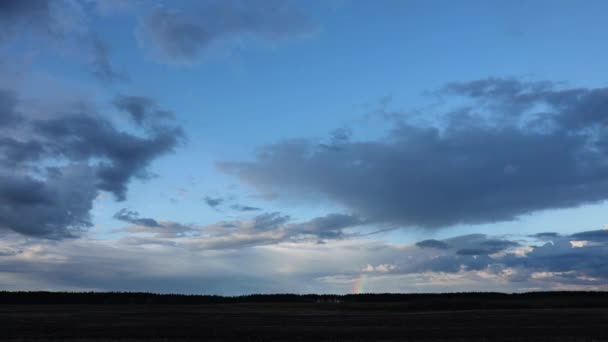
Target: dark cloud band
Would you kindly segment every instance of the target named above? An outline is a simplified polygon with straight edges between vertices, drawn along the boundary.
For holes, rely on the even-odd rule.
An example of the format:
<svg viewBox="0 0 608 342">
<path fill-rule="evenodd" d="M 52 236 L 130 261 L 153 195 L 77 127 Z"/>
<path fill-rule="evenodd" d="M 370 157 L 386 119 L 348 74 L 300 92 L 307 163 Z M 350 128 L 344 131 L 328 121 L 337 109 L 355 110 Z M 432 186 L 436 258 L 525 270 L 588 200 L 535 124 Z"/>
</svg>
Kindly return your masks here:
<svg viewBox="0 0 608 342">
<path fill-rule="evenodd" d="M 471 102 L 468 106 L 446 113 L 441 120 L 429 125 L 414 124 L 403 118 L 384 139 L 366 141 L 336 140 L 330 149 L 320 147 L 312 140 L 296 139 L 265 146 L 254 162 L 218 162 L 219 170 L 236 176 L 265 193 L 314 194 L 321 194 L 371 220 L 409 226 L 434 228 L 462 224 L 474 224 L 513 220 L 521 215 L 547 209 L 567 208 L 608 199 L 608 138 L 603 129 L 608 121 L 608 89 L 560 88 L 549 82 L 527 83 L 512 80 L 489 79 L 467 83 L 448 84 L 440 93 L 459 96 Z"/>
</svg>

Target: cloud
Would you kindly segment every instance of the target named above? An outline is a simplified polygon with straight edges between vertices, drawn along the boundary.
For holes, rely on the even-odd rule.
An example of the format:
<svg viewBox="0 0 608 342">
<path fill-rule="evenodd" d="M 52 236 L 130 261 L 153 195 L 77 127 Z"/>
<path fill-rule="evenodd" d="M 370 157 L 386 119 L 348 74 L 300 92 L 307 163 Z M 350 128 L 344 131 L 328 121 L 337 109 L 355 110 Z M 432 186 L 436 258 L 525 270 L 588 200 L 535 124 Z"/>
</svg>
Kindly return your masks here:
<svg viewBox="0 0 608 342">
<path fill-rule="evenodd" d="M 130 236 L 124 239 L 132 244 L 155 244 L 162 245 L 169 244 L 199 250 L 214 250 L 235 249 L 258 246 L 273 245 L 284 243 L 304 243 L 312 241 L 318 242 L 328 240 L 336 240 L 358 236 L 356 233 L 348 234 L 344 230 L 364 225 L 364 221 L 355 216 L 335 213 L 300 222 L 294 222 L 290 216 L 275 212 L 258 214 L 252 218 L 218 222 L 204 226 L 186 225 L 171 221 L 160 221 L 149 218 L 140 218 L 137 212 L 124 209 L 115 214 L 115 218 L 134 225 L 117 230 L 117 232 L 127 232 L 135 234 L 154 234 L 144 238 Z"/>
<path fill-rule="evenodd" d="M 213 208 L 215 208 L 221 205 L 224 201 L 224 199 L 222 198 L 214 198 L 207 196 L 206 195 L 203 199 L 207 205 Z"/>
<path fill-rule="evenodd" d="M 448 99 L 456 96 L 469 102 L 425 123 L 415 122 L 404 116 L 384 138 L 372 140 L 341 139 L 333 143 L 334 149 L 321 148 L 315 141 L 307 139 L 292 139 L 264 146 L 253 162 L 218 162 L 219 169 L 253 186 L 263 194 L 279 194 L 307 198 L 312 194 L 328 198 L 352 212 L 376 222 L 418 227 L 436 228 L 462 224 L 478 224 L 513 220 L 523 215 L 550 209 L 575 207 L 608 199 L 608 136 L 602 130 L 608 119 L 608 89 L 564 88 L 550 82 L 527 83 L 513 80 L 489 79 L 474 82 L 449 84 L 439 92 Z"/>
<path fill-rule="evenodd" d="M 115 230 L 112 232 L 124 232 L 133 234 L 121 239 L 121 241 L 131 245 L 167 245 L 176 246 L 179 244 L 173 239 L 191 236 L 196 233 L 196 229 L 191 226 L 172 221 L 164 221 L 156 222 L 156 225 L 150 225 L 151 222 L 143 221 L 139 223 L 133 221 L 134 225 Z M 138 234 L 144 234 L 147 236 L 142 236 Z"/>
<path fill-rule="evenodd" d="M 575 285 L 600 285 L 608 278 L 608 268 L 602 260 L 608 251 L 608 241 L 597 231 L 586 231 L 556 238 L 539 246 L 534 246 L 530 252 L 526 253 L 526 257 L 517 257 L 513 255 L 508 255 L 504 257 L 503 263 L 508 266 L 518 268 L 526 271 L 528 275 L 540 274 L 551 275 L 552 281 Z M 578 244 L 571 242 L 580 241 L 580 237 L 587 237 L 586 243 Z"/>
<path fill-rule="evenodd" d="M 34 27 L 43 31 L 49 31 L 54 25 L 53 21 L 55 20 L 51 12 L 52 10 L 52 3 L 48 0 L 34 0 L 30 1 L 8 0 L 6 1 L 2 1 L 0 5 L 0 20 L 3 24 L 2 38 L 6 38 L 9 35 L 14 33 L 16 26 L 21 24 Z"/>
<path fill-rule="evenodd" d="M 384 273 L 393 271 L 397 269 L 397 266 L 390 264 L 382 264 L 374 266 L 367 263 L 366 267 L 363 268 L 363 272 L 384 272 Z"/>
<path fill-rule="evenodd" d="M 161 227 L 161 225 L 155 220 L 151 218 L 140 218 L 138 212 L 136 211 L 127 210 L 125 207 L 118 212 L 114 214 L 114 218 L 121 221 L 143 226 L 148 227 Z"/>
<path fill-rule="evenodd" d="M 100 80 L 105 82 L 124 81 L 128 81 L 128 76 L 123 72 L 116 71 L 110 60 L 110 53 L 111 53 L 109 44 L 94 35 L 91 39 L 92 59 L 91 57 L 92 70 L 92 74 Z"/>
<path fill-rule="evenodd" d="M 476 248 L 465 248 L 457 250 L 455 254 L 462 255 L 487 255 L 500 252 L 508 248 L 513 247 L 519 246 L 519 243 L 503 240 L 488 240 L 483 242 Z"/>
<path fill-rule="evenodd" d="M 398 272 L 409 274 L 413 272 L 437 272 L 462 274 L 473 271 L 491 281 L 502 281 L 510 283 L 526 283 L 530 287 L 546 289 L 557 289 L 569 286 L 580 286 L 577 288 L 601 288 L 602 284 L 608 277 L 608 269 L 600 260 L 608 251 L 608 243 L 603 230 L 581 232 L 562 236 L 551 234 L 551 242 L 546 242 L 547 234 L 539 234 L 537 242 L 522 246 L 520 242 L 503 238 L 497 238 L 481 234 L 475 234 L 460 236 L 443 240 L 425 240 L 436 241 L 450 247 L 438 249 L 422 247 L 425 253 L 410 253 L 411 257 L 406 264 L 397 264 Z M 422 241 L 415 244 L 419 247 L 426 244 Z M 520 251 L 525 248 L 525 254 Z M 582 241 L 586 243 L 572 243 Z"/>
<path fill-rule="evenodd" d="M 518 247 L 509 247 L 495 255 L 459 255 L 457 251 L 486 245 L 490 241 L 504 241 L 501 246 L 512 245 L 518 241 L 480 234 L 457 236 L 439 241 L 451 246 L 447 249 L 423 248 L 414 243 L 399 244 L 357 239 L 337 239 L 321 244 L 311 241 L 264 243 L 263 239 L 277 233 L 275 229 L 262 229 L 256 239 L 245 235 L 246 230 L 253 231 L 254 222 L 234 221 L 232 229 L 244 234 L 238 245 L 228 226 L 220 222 L 214 226 L 199 227 L 201 231 L 217 229 L 211 236 L 201 236 L 199 242 L 192 237 L 176 236 L 172 238 L 155 237 L 152 231 L 136 233 L 118 241 L 94 239 L 42 240 L 7 234 L 0 242 L 0 277 L 7 288 L 22 289 L 144 291 L 231 294 L 279 292 L 318 293 L 349 293 L 364 273 L 369 292 L 388 292 L 505 291 L 578 289 L 583 290 L 604 289 L 608 276 L 608 270 L 602 263 L 608 251 L 608 243 L 592 240 L 598 244 L 574 248 L 569 243 L 575 234 L 561 237 L 551 243 L 536 240 L 525 246 L 531 250 L 524 255 L 518 253 Z M 209 244 L 204 248 L 200 245 L 205 241 Z"/>
<path fill-rule="evenodd" d="M 416 246 L 423 248 L 424 248 L 446 249 L 450 247 L 444 242 L 438 240 L 430 239 L 428 240 L 424 240 L 416 243 Z"/>
<path fill-rule="evenodd" d="M 365 224 L 365 221 L 354 215 L 332 213 L 325 216 L 315 218 L 295 226 L 296 230 L 302 233 L 311 234 L 315 235 L 322 239 L 333 238 L 340 238 L 344 236 L 344 229 L 350 227 L 356 227 Z"/>
<path fill-rule="evenodd" d="M 289 216 L 276 212 L 272 213 L 266 213 L 255 216 L 254 219 L 240 226 L 246 229 L 256 231 L 266 231 L 277 230 L 280 228 L 291 219 Z"/>
<path fill-rule="evenodd" d="M 571 235 L 571 238 L 588 240 L 592 241 L 603 242 L 608 242 L 608 230 L 604 229 L 600 230 L 588 231 L 576 233 Z"/>
<path fill-rule="evenodd" d="M 226 198 L 220 197 L 214 197 L 206 196 L 202 199 L 210 208 L 218 209 L 229 203 L 234 201 L 234 197 L 230 196 L 224 197 Z M 228 206 L 229 209 L 241 212 L 246 212 L 261 211 L 261 208 L 237 203 L 234 203 Z"/>
<path fill-rule="evenodd" d="M 90 18 L 86 8 L 80 1 L 62 0 L 30 0 L 26 1 L 14 0 L 8 0 L 0 2 L 0 23 L 3 27 L 0 31 L 0 44 L 13 39 L 21 39 L 29 33 L 46 47 L 58 47 L 64 52 L 68 47 L 86 55 L 90 68 L 91 73 L 100 80 L 106 82 L 127 80 L 127 76 L 123 73 L 116 71 L 110 60 L 110 48 L 108 43 L 100 38 L 92 29 L 89 24 Z"/>
<path fill-rule="evenodd" d="M 169 119 L 174 118 L 174 114 L 170 111 L 159 109 L 153 99 L 144 96 L 120 95 L 113 100 L 113 105 L 119 110 L 129 115 L 132 120 L 139 125 L 152 124 L 160 120 Z"/>
<path fill-rule="evenodd" d="M 133 245 L 144 245 L 148 244 L 165 245 L 176 245 L 178 244 L 170 239 L 185 237 L 197 233 L 197 229 L 190 225 L 181 224 L 177 222 L 164 220 L 163 222 L 152 218 L 142 218 L 137 211 L 124 208 L 114 214 L 113 218 L 133 225 L 119 229 L 113 231 L 115 232 L 124 232 L 136 234 L 152 234 L 152 237 L 130 236 L 121 240 Z"/>
<path fill-rule="evenodd" d="M 21 119 L 16 109 L 18 101 L 17 100 L 17 96 L 15 92 L 7 89 L 0 89 L 0 127 L 8 127 L 13 126 L 18 123 Z"/>
<path fill-rule="evenodd" d="M 543 233 L 538 233 L 530 236 L 538 239 L 543 240 L 549 239 L 548 240 L 559 237 L 560 235 L 559 233 L 553 232 L 541 232 Z"/>
<path fill-rule="evenodd" d="M 120 200 L 124 200 L 126 196 L 127 184 L 131 178 L 147 178 L 145 171 L 150 162 L 160 156 L 171 152 L 178 143 L 182 135 L 181 129 L 177 127 L 163 126 L 149 132 L 149 136 L 144 138 L 120 131 L 110 122 L 100 116 L 74 115 L 69 115 L 54 119 L 34 121 L 32 125 L 35 132 L 43 138 L 47 147 L 47 151 L 56 157 L 61 156 L 70 160 L 81 161 L 86 161 L 92 158 L 98 158 L 103 159 L 96 166 L 99 189 L 113 193 Z"/>
<path fill-rule="evenodd" d="M 161 156 L 172 152 L 182 138 L 181 128 L 167 123 L 160 123 L 144 132 L 128 133 L 120 129 L 103 115 L 95 112 L 94 106 L 66 105 L 59 109 L 44 105 L 44 99 L 33 99 L 46 110 L 45 115 L 16 108 L 31 108 L 14 91 L 0 90 L 0 109 L 5 119 L 0 123 L 0 229 L 17 232 L 22 234 L 57 239 L 79 235 L 92 225 L 89 214 L 94 200 L 100 191 L 112 192 L 118 200 L 125 200 L 129 182 L 135 178 L 147 178 L 147 168 L 152 161 Z"/>
<path fill-rule="evenodd" d="M 243 212 L 254 211 L 258 211 L 262 210 L 261 208 L 244 205 L 236 204 L 230 206 L 231 209 Z"/>
<path fill-rule="evenodd" d="M 290 1 L 260 1 L 254 2 L 234 0 L 226 1 L 203 1 L 196 4 L 181 8 L 172 3 L 170 8 L 162 6 L 157 7 L 142 16 L 137 31 L 137 35 L 142 45 L 150 50 L 162 60 L 172 63 L 195 63 L 213 44 L 237 37 L 250 36 L 274 40 L 311 32 L 313 27 L 309 19 Z"/>
<path fill-rule="evenodd" d="M 95 176 L 92 169 L 85 165 L 72 164 L 49 172 L 45 180 L 41 181 L 20 173 L 2 169 L 0 175 L 0 229 L 11 230 L 25 235 L 40 236 L 54 239 L 74 236 L 91 225 L 89 212 L 92 208 L 92 203 L 98 193 L 94 185 L 95 181 Z"/>
</svg>

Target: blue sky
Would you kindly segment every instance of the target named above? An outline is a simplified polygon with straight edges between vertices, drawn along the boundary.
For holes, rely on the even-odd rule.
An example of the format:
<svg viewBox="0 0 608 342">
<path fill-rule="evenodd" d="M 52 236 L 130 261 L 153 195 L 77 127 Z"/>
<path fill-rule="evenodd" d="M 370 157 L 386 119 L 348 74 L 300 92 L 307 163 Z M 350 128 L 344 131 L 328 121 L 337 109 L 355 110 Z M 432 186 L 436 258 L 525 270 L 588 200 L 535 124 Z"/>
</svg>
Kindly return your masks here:
<svg viewBox="0 0 608 342">
<path fill-rule="evenodd" d="M 0 231 L 5 237 L 0 245 L 0 289 L 81 289 L 233 294 L 259 292 L 349 292 L 364 274 L 370 291 L 521 291 L 539 289 L 602 289 L 608 274 L 595 260 L 608 252 L 604 232 L 608 177 L 608 139 L 601 131 L 608 121 L 608 95 L 604 72 L 608 51 L 604 43 L 608 28 L 603 17 L 608 5 L 602 1 L 254 1 L 8 1 L 1 5 L 0 60 L 0 149 L 4 155 L 0 169 Z"/>
</svg>

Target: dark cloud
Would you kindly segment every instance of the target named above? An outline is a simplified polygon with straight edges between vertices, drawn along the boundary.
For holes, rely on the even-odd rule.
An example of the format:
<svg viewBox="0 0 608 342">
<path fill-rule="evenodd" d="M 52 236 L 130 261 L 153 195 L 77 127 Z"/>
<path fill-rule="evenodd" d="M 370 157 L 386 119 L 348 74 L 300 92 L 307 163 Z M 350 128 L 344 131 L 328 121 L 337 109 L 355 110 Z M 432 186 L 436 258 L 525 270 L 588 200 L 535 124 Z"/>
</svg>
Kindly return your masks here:
<svg viewBox="0 0 608 342">
<path fill-rule="evenodd" d="M 16 26 L 21 24 L 38 28 L 41 24 L 46 26 L 45 30 L 50 29 L 53 18 L 52 16 L 51 9 L 52 9 L 50 0 L 33 0 L 29 1 L 11 0 L 0 1 L 0 21 L 2 25 L 1 39 L 11 34 L 12 34 Z"/>
<path fill-rule="evenodd" d="M 271 213 L 266 213 L 258 215 L 252 220 L 252 224 L 248 228 L 255 231 L 265 231 L 276 230 L 280 228 L 291 219 L 290 217 L 277 212 Z"/>
<path fill-rule="evenodd" d="M 27 161 L 40 159 L 45 151 L 45 149 L 42 143 L 38 141 L 28 141 L 24 142 L 8 137 L 0 137 L 0 149 L 3 153 L 0 160 L 7 165 L 16 165 Z"/>
<path fill-rule="evenodd" d="M 330 135 L 332 142 L 337 143 L 347 142 L 350 138 L 352 134 L 352 130 L 345 128 L 337 128 L 339 129 L 335 129 L 330 132 Z"/>
<path fill-rule="evenodd" d="M 555 232 L 542 232 L 544 233 L 538 233 L 530 236 L 538 239 L 547 239 L 556 238 L 560 236 L 560 234 Z"/>
<path fill-rule="evenodd" d="M 97 78 L 105 82 L 112 81 L 123 81 L 127 79 L 126 75 L 115 70 L 110 59 L 110 49 L 109 44 L 100 38 L 89 26 L 87 12 L 81 2 L 66 0 L 29 0 L 25 1 L 15 0 L 6 0 L 0 2 L 0 43 L 11 38 L 19 39 L 26 33 L 33 33 L 43 44 L 59 41 L 69 45 L 62 45 L 63 50 L 69 46 L 80 52 L 84 52 L 87 57 L 91 67 L 91 73 Z"/>
<path fill-rule="evenodd" d="M 178 63 L 188 63 L 195 62 L 213 44 L 219 41 L 242 35 L 252 35 L 268 39 L 276 39 L 308 32 L 313 28 L 309 20 L 291 1 L 275 1 L 275 0 L 256 2 L 234 0 L 201 2 L 182 8 L 175 6 L 171 8 L 157 7 L 142 17 L 137 33 L 143 44 L 152 49 L 158 56 L 167 61 Z"/>
<path fill-rule="evenodd" d="M 108 121 L 100 117 L 81 115 L 71 115 L 54 119 L 34 122 L 33 126 L 36 132 L 45 138 L 48 150 L 55 156 L 62 156 L 72 160 L 84 161 L 94 158 L 103 158 L 96 166 L 99 181 L 98 185 L 99 189 L 111 192 L 120 200 L 125 200 L 127 185 L 131 177 L 144 178 L 148 175 L 144 172 L 150 162 L 161 155 L 171 152 L 178 143 L 182 135 L 181 129 L 177 127 L 160 127 L 155 130 L 147 137 L 142 137 L 119 131 Z"/>
<path fill-rule="evenodd" d="M 121 221 L 143 226 L 150 227 L 161 227 L 161 225 L 155 220 L 151 218 L 143 218 L 139 217 L 139 213 L 137 211 L 133 211 L 123 208 L 118 212 L 114 214 L 113 218 Z"/>
<path fill-rule="evenodd" d="M 430 239 L 428 240 L 424 240 L 416 243 L 416 246 L 423 248 L 424 248 L 446 249 L 450 247 L 444 242 L 438 240 Z"/>
<path fill-rule="evenodd" d="M 18 122 L 20 118 L 16 112 L 16 108 L 17 100 L 16 95 L 13 91 L 5 89 L 0 89 L 0 128 L 8 126 L 12 126 Z"/>
<path fill-rule="evenodd" d="M 124 209 L 115 214 L 114 218 L 133 224 L 132 226 L 128 226 L 114 231 L 115 232 L 125 232 L 135 234 L 152 234 L 151 237 L 134 236 L 134 235 L 123 238 L 122 241 L 131 245 L 144 245 L 149 244 L 174 246 L 178 244 L 172 240 L 188 236 L 197 233 L 194 227 L 171 221 L 160 221 L 150 218 L 139 218 L 137 212 L 131 211 L 126 211 Z"/>
<path fill-rule="evenodd" d="M 348 142 L 352 134 L 351 130 L 346 128 L 340 128 L 330 131 L 330 143 L 323 143 L 319 144 L 319 147 L 329 150 L 336 151 L 342 151 L 341 144 Z"/>
<path fill-rule="evenodd" d="M 262 210 L 261 208 L 244 205 L 234 204 L 236 205 L 231 205 L 231 209 L 244 212 L 253 211 L 258 211 Z"/>
<path fill-rule="evenodd" d="M 225 200 L 222 198 L 214 198 L 207 196 L 206 195 L 203 199 L 205 203 L 209 206 L 213 208 L 215 208 L 221 205 Z"/>
<path fill-rule="evenodd" d="M 515 247 L 519 245 L 518 243 L 510 241 L 502 240 L 487 240 L 489 241 L 484 241 L 476 248 L 465 248 L 457 250 L 455 254 L 462 255 L 487 255 L 499 252 L 511 247 Z"/>
<path fill-rule="evenodd" d="M 342 238 L 344 234 L 343 230 L 346 228 L 360 226 L 366 222 L 359 217 L 351 215 L 332 213 L 325 216 L 312 219 L 304 223 L 298 224 L 294 226 L 295 230 L 296 230 L 303 234 L 311 234 L 316 236 L 321 239 L 331 239 Z"/>
<path fill-rule="evenodd" d="M 446 248 L 444 249 L 449 249 L 457 255 L 461 255 L 466 256 L 466 255 L 475 256 L 488 255 L 504 251 L 521 245 L 517 242 L 502 238 L 498 239 L 489 237 L 485 234 L 470 234 L 437 241 L 441 244 L 445 244 Z"/>
<path fill-rule="evenodd" d="M 570 236 L 571 238 L 598 241 L 608 241 L 608 230 L 604 229 L 600 230 L 598 230 L 581 232 L 573 234 Z"/>
<path fill-rule="evenodd" d="M 113 102 L 114 106 L 119 110 L 128 114 L 134 122 L 140 125 L 154 123 L 159 120 L 170 119 L 174 117 L 174 114 L 170 111 L 159 109 L 153 99 L 143 96 L 121 95 L 115 98 Z"/>
<path fill-rule="evenodd" d="M 216 209 L 224 205 L 228 202 L 235 200 L 233 197 L 225 197 L 227 198 L 204 196 L 203 201 L 210 207 Z M 261 211 L 261 208 L 235 203 L 230 205 L 229 204 L 229 208 L 236 211 L 245 212 Z"/>
<path fill-rule="evenodd" d="M 608 266 L 604 261 L 608 253 L 608 240 L 604 230 L 595 230 L 576 233 L 568 236 L 562 236 L 539 246 L 535 246 L 523 257 L 516 257 L 512 255 L 502 258 L 501 263 L 507 266 L 523 269 L 528 273 L 542 273 L 547 276 L 554 277 L 553 281 L 575 284 L 601 284 L 608 280 Z M 578 245 L 572 242 L 581 241 L 586 243 Z"/>
<path fill-rule="evenodd" d="M 10 248 L 3 248 L 1 249 L 0 250 L 0 257 L 13 256 L 14 256 L 22 252 L 21 250 L 17 250 Z"/>
<path fill-rule="evenodd" d="M 75 165 L 61 168 L 49 173 L 45 180 L 41 181 L 22 174 L 3 170 L 0 176 L 0 228 L 13 231 L 27 235 L 54 238 L 70 237 L 91 226 L 89 213 L 92 207 L 92 203 L 97 194 L 97 190 L 94 186 L 94 174 L 89 167 L 82 165 Z"/>
<path fill-rule="evenodd" d="M 408 273 L 427 272 L 452 273 L 458 273 L 462 271 L 479 271 L 487 269 L 495 261 L 486 255 L 451 255 L 446 255 L 435 257 L 430 259 L 426 259 L 422 262 L 411 267 L 407 271 Z"/>
<path fill-rule="evenodd" d="M 427 125 L 415 124 L 404 118 L 383 139 L 364 141 L 345 140 L 339 143 L 339 150 L 321 148 L 313 141 L 302 139 L 284 141 L 264 147 L 253 162 L 218 162 L 220 170 L 236 176 L 259 189 L 263 193 L 284 193 L 309 199 L 311 194 L 320 194 L 333 200 L 353 212 L 374 221 L 411 226 L 434 228 L 462 224 L 476 224 L 512 220 L 522 215 L 548 209 L 569 208 L 608 199 L 608 136 L 602 130 L 608 119 L 608 89 L 564 88 L 550 82 L 525 83 L 513 80 L 490 79 L 474 82 L 448 84 L 441 92 L 442 96 L 459 96 L 470 102 L 463 108 L 458 108 Z"/>
<path fill-rule="evenodd" d="M 172 152 L 182 137 L 181 128 L 164 123 L 160 123 L 141 134 L 128 133 L 119 129 L 111 122 L 98 114 L 79 113 L 83 107 L 63 109 L 65 113 L 49 113 L 48 118 L 25 112 L 17 112 L 18 97 L 12 92 L 0 91 L 0 108 L 11 120 L 0 123 L 0 127 L 12 127 L 0 130 L 0 228 L 27 235 L 54 238 L 76 236 L 91 226 L 89 213 L 100 190 L 112 192 L 118 200 L 125 200 L 128 184 L 133 178 L 147 178 L 147 167 L 155 159 L 165 154 Z"/>
<path fill-rule="evenodd" d="M 92 52 L 92 72 L 95 77 L 105 82 L 124 81 L 129 80 L 125 73 L 116 71 L 110 59 L 110 48 L 109 44 L 97 37 L 92 37 L 90 41 Z"/>
<path fill-rule="evenodd" d="M 608 278 L 608 268 L 603 260 L 608 254 L 608 235 L 605 230 L 579 232 L 569 235 L 545 234 L 537 234 L 537 243 L 523 245 L 518 241 L 502 238 L 491 237 L 483 234 L 474 234 L 455 237 L 443 240 L 426 240 L 415 243 L 418 247 L 429 245 L 434 247 L 419 250 L 408 257 L 406 262 L 398 263 L 393 269 L 393 273 L 401 273 L 408 274 L 422 272 L 461 273 L 469 271 L 482 272 L 484 278 L 493 277 L 513 283 L 527 282 L 528 286 L 538 286 L 548 289 L 566 286 L 602 286 Z M 434 246 L 450 246 L 445 248 L 435 248 Z M 549 236 L 552 242 L 545 242 Z"/>
</svg>

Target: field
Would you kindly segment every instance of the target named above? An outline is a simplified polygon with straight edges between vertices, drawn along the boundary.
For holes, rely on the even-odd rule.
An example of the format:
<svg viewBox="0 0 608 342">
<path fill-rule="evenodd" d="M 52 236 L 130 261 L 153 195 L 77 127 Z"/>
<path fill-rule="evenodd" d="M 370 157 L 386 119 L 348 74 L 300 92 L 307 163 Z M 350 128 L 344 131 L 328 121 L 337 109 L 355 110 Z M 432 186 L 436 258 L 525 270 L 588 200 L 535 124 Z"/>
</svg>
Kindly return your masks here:
<svg viewBox="0 0 608 342">
<path fill-rule="evenodd" d="M 608 308 L 581 308 L 461 310 L 409 310 L 399 303 L 238 303 L 182 305 L 145 304 L 117 305 L 62 305 L 50 304 L 44 305 L 0 304 L 0 339 L 18 341 L 38 340 L 109 341 L 119 340 L 128 341 L 150 340 L 157 341 L 420 341 L 608 341 Z"/>
</svg>

